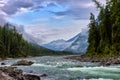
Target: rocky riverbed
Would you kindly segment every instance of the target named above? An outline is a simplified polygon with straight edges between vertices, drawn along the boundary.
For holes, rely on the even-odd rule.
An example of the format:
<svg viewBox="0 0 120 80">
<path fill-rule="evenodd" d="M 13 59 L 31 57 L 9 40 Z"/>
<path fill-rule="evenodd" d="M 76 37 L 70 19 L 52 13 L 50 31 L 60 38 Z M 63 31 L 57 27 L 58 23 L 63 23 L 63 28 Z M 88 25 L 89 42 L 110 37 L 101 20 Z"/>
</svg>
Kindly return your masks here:
<svg viewBox="0 0 120 80">
<path fill-rule="evenodd" d="M 75 55 L 73 56 L 44 56 L 40 57 L 26 58 L 17 59 L 1 60 L 0 63 L 0 80 L 120 80 L 120 66 L 119 64 L 115 62 L 113 65 L 111 64 L 108 66 L 102 66 L 101 62 L 97 59 L 89 58 L 80 58 L 77 54 L 75 57 Z M 106 60 L 105 58 L 105 63 L 110 60 Z M 77 59 L 82 59 L 78 61 Z M 74 57 L 76 58 L 73 58 Z M 8 67 L 5 67 L 6 66 Z"/>
<path fill-rule="evenodd" d="M 90 57 L 76 56 L 68 56 L 70 57 L 65 57 L 65 59 L 68 59 L 77 60 L 81 62 L 86 62 L 99 63 L 100 66 L 106 66 L 115 65 L 119 65 L 120 63 L 120 57 L 114 58 L 116 57 L 110 58 L 96 58 Z"/>
<path fill-rule="evenodd" d="M 32 74 L 32 70 L 29 74 L 25 74 L 24 75 L 23 70 L 19 69 L 16 67 L 14 66 L 29 66 L 33 64 L 34 62 L 26 60 L 25 60 L 21 59 L 23 60 L 18 61 L 10 66 L 8 66 L 0 67 L 0 80 L 41 80 L 40 77 L 48 76 L 46 74 L 38 75 L 40 76 Z M 2 62 L 1 65 L 6 65 L 6 63 Z"/>
<path fill-rule="evenodd" d="M 28 74 L 23 74 L 23 71 L 20 69 L 15 68 L 17 67 L 0 67 L 0 80 L 40 80 L 40 77 L 36 75 Z"/>
</svg>

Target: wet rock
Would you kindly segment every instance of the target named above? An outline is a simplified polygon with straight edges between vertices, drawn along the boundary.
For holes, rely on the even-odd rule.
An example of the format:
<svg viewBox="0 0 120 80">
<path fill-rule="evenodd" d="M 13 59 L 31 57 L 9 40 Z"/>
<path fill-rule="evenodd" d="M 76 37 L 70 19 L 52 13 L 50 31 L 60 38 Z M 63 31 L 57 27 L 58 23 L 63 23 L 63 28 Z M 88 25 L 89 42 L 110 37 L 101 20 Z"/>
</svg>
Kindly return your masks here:
<svg viewBox="0 0 120 80">
<path fill-rule="evenodd" d="M 0 70 L 4 72 L 4 73 L 17 80 L 24 80 L 23 77 L 24 77 L 22 73 L 23 73 L 23 71 L 19 69 L 16 69 L 16 67 L 1 67 Z"/>
<path fill-rule="evenodd" d="M 1 64 L 2 65 L 6 65 L 3 61 Z"/>
<path fill-rule="evenodd" d="M 33 73 L 32 69 L 30 72 L 29 70 L 29 73 Z"/>
<path fill-rule="evenodd" d="M 16 80 L 3 72 L 1 71 L 0 71 L 0 80 Z"/>
<path fill-rule="evenodd" d="M 116 65 L 120 64 L 120 57 L 114 58 L 116 57 L 108 58 L 97 58 L 89 57 L 75 56 L 71 56 L 69 57 L 64 58 L 67 59 L 72 59 L 77 60 L 83 62 L 89 62 L 96 63 L 100 63 L 100 67 L 101 65 L 104 66 Z"/>
<path fill-rule="evenodd" d="M 113 60 L 113 64 L 120 64 L 120 58 L 117 58 Z"/>
<path fill-rule="evenodd" d="M 28 66 L 32 65 L 34 62 L 26 60 L 21 60 L 17 62 L 12 65 L 13 66 L 22 66 L 20 65 Z"/>
<path fill-rule="evenodd" d="M 13 72 L 16 67 L 0 67 L 0 70 L 4 72 L 5 73 L 9 73 Z"/>
<path fill-rule="evenodd" d="M 0 67 L 0 80 L 40 80 L 40 77 L 36 75 L 32 74 L 23 74 L 23 71 L 20 69 L 15 68 L 17 67 Z"/>
<path fill-rule="evenodd" d="M 17 69 L 9 73 L 9 76 L 13 77 L 18 80 L 24 80 L 25 79 L 23 75 L 23 71 L 19 69 Z"/>
<path fill-rule="evenodd" d="M 102 65 L 107 66 L 111 65 L 111 62 L 109 61 L 107 62 Z"/>
<path fill-rule="evenodd" d="M 47 77 L 49 75 L 45 74 L 41 74 L 43 75 L 40 75 L 40 77 Z"/>
<path fill-rule="evenodd" d="M 36 75 L 30 74 L 26 74 L 24 75 L 25 79 L 26 80 L 40 80 L 40 77 Z"/>
</svg>

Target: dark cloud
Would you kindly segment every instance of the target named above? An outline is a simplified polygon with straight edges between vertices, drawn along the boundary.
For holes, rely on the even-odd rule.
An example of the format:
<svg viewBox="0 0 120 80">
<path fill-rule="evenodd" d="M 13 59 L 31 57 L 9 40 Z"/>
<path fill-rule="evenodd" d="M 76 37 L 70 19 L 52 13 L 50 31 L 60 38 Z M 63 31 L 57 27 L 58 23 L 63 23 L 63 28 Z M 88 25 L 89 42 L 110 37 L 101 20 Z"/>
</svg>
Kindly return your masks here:
<svg viewBox="0 0 120 80">
<path fill-rule="evenodd" d="M 12 5 L 4 5 L 6 6 L 2 7 L 2 9 L 5 13 L 9 15 L 13 14 L 17 12 L 18 8 L 17 8 Z"/>
<path fill-rule="evenodd" d="M 0 7 L 0 10 L 6 13 L 8 16 L 13 15 L 17 12 L 22 8 L 29 8 L 29 10 L 33 11 L 37 11 L 43 9 L 45 7 L 57 7 L 58 5 L 63 6 L 63 7 L 68 6 L 69 8 L 63 11 L 61 11 L 53 12 L 53 10 L 49 11 L 51 13 L 56 15 L 57 16 L 68 16 L 74 19 L 87 19 L 89 18 L 89 14 L 90 12 L 94 12 L 96 13 L 92 6 L 91 3 L 92 0 L 10 0 L 3 5 L 5 6 Z M 4 17 L 3 17 L 1 18 L 0 18 L 1 19 L 1 23 L 4 23 L 5 21 Z M 44 3 L 46 2 L 46 4 L 42 4 Z M 4 4 L 2 3 L 0 3 L 0 4 Z M 0 16 L 1 17 L 1 14 Z"/>
<path fill-rule="evenodd" d="M 57 12 L 49 11 L 49 12 L 58 16 L 60 16 L 67 15 L 69 11 L 67 11 Z"/>
<path fill-rule="evenodd" d="M 73 8 L 71 9 L 70 9 L 66 11 L 59 12 L 55 12 L 49 11 L 51 13 L 56 15 L 57 16 L 68 16 L 74 19 L 89 19 L 90 12 L 92 12 L 96 13 L 96 11 L 94 11 L 94 10 L 90 8 L 86 9 L 82 8 Z"/>
<path fill-rule="evenodd" d="M 46 6 L 49 7 L 56 7 L 58 6 L 54 3 L 50 3 Z"/>
<path fill-rule="evenodd" d="M 4 11 L 6 14 L 10 15 L 14 14 L 21 8 L 28 8 L 33 6 L 33 3 L 29 1 L 19 0 L 12 0 L 12 3 L 11 0 L 9 1 L 7 2 L 9 3 L 7 3 L 1 8 L 3 12 Z"/>
<path fill-rule="evenodd" d="M 30 9 L 30 10 L 34 11 L 38 11 L 42 9 L 43 8 L 45 7 L 40 5 L 39 6 L 35 6 Z"/>
<path fill-rule="evenodd" d="M 95 12 L 94 2 L 93 4 L 92 0 L 53 0 L 58 4 L 64 6 L 69 6 L 68 10 L 64 11 L 57 12 L 49 11 L 51 13 L 56 15 L 57 16 L 68 16 L 74 19 L 89 19 L 89 15 L 91 11 L 92 12 L 96 14 L 97 12 L 96 10 Z"/>
</svg>

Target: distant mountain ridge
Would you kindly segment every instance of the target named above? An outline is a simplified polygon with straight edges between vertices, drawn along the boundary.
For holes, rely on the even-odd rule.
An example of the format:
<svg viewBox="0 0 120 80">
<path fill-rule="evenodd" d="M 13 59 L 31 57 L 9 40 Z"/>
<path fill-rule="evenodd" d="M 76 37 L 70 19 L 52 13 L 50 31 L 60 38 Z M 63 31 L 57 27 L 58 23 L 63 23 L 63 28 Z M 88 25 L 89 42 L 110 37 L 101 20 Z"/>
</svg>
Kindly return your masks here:
<svg viewBox="0 0 120 80">
<path fill-rule="evenodd" d="M 24 32 L 24 28 L 22 27 L 17 27 L 17 30 L 18 32 L 23 34 L 23 38 L 29 42 L 33 44 L 35 44 L 46 48 L 49 49 L 56 51 L 65 51 L 75 53 L 85 53 L 88 46 L 87 40 L 88 36 L 87 33 L 88 35 L 88 33 L 84 31 L 78 34 L 74 37 L 68 40 L 64 40 L 62 39 L 56 40 L 46 44 L 42 44 L 41 46 L 41 43 L 45 41 L 42 41 L 45 39 L 40 39 L 33 36 L 29 34 L 25 31 Z"/>
<path fill-rule="evenodd" d="M 59 40 L 53 41 L 47 44 L 42 45 L 42 46 L 52 50 L 59 51 L 66 51 L 76 53 L 81 53 L 81 54 L 86 52 L 87 46 L 88 46 L 87 39 L 87 33 L 85 34 L 80 33 L 78 34 L 74 37 L 66 41 L 61 39 L 62 40 Z"/>
</svg>

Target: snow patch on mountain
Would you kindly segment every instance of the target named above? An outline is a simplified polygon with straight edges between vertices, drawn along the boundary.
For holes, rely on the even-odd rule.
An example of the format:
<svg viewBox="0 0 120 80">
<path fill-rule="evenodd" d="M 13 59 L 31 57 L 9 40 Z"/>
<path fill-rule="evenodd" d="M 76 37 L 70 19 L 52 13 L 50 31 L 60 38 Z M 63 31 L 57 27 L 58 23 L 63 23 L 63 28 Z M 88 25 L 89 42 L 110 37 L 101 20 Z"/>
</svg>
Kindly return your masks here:
<svg viewBox="0 0 120 80">
<path fill-rule="evenodd" d="M 66 51 L 76 53 L 85 53 L 88 45 L 87 40 L 87 36 L 88 38 L 87 32 L 83 33 L 85 32 L 81 33 L 80 33 L 74 37 L 66 41 L 62 39 L 60 40 L 53 41 L 47 44 L 42 45 L 42 46 L 52 50 L 59 51 Z"/>
</svg>

